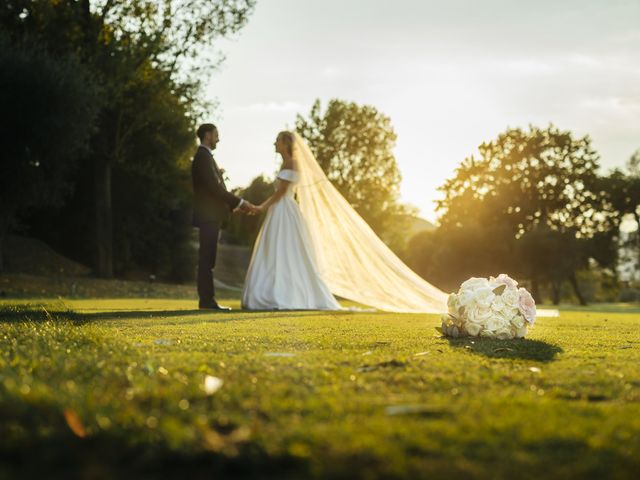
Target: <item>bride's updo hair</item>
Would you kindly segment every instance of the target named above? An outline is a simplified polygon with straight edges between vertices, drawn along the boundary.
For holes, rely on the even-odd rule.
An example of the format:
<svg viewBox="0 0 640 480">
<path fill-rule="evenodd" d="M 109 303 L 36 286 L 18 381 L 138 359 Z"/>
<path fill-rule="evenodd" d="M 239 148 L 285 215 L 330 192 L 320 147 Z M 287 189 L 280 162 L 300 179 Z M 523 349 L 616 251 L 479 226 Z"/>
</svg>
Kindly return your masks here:
<svg viewBox="0 0 640 480">
<path fill-rule="evenodd" d="M 293 151 L 294 137 L 292 132 L 288 131 L 281 131 L 278 135 L 284 142 L 287 146 L 290 155 L 293 155 Z"/>
</svg>

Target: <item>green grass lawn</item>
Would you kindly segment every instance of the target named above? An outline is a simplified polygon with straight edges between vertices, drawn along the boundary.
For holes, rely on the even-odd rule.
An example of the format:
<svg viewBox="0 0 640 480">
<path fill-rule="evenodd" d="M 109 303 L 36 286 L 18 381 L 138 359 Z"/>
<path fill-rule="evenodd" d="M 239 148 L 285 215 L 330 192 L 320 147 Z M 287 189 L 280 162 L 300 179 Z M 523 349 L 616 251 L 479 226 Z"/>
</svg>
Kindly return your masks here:
<svg viewBox="0 0 640 480">
<path fill-rule="evenodd" d="M 559 318 L 540 318 L 526 340 L 500 341 L 441 338 L 436 331 L 438 316 L 356 312 L 240 312 L 213 314 L 194 310 L 194 301 L 171 299 L 29 300 L 0 302 L 0 478 L 178 478 L 571 478 L 635 478 L 640 469 L 640 317 L 637 309 L 618 306 L 589 311 L 563 309 Z M 206 375 L 222 378 L 224 385 L 212 395 L 204 391 Z M 224 303 L 239 308 L 237 297 Z"/>
</svg>

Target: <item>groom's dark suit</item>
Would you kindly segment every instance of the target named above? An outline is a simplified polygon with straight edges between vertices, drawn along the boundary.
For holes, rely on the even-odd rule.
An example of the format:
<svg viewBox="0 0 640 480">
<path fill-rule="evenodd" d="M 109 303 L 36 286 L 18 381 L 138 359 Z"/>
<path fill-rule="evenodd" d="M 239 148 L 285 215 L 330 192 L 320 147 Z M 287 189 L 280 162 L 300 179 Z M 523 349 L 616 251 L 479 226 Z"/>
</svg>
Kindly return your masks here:
<svg viewBox="0 0 640 480">
<path fill-rule="evenodd" d="M 213 270 L 215 266 L 217 253 L 217 246 L 220 228 L 224 227 L 229 220 L 232 212 L 240 203 L 241 199 L 227 191 L 222 175 L 209 149 L 201 144 L 194 157 L 192 165 L 192 177 L 194 197 L 193 225 L 199 228 L 199 256 L 197 280 L 200 306 L 215 303 L 215 292 L 213 280 Z"/>
</svg>

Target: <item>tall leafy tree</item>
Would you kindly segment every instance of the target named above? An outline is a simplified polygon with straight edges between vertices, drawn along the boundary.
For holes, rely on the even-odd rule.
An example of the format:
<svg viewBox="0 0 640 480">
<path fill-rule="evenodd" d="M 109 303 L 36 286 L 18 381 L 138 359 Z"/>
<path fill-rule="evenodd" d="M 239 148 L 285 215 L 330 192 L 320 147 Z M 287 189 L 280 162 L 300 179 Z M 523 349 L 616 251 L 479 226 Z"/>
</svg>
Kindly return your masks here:
<svg viewBox="0 0 640 480">
<path fill-rule="evenodd" d="M 389 117 L 378 111 L 376 107 L 332 99 L 324 111 L 318 99 L 307 116 L 297 115 L 296 129 L 307 141 L 321 167 L 333 184 L 375 231 L 386 241 L 393 246 L 398 246 L 404 238 L 403 232 L 406 228 L 407 215 L 414 214 L 414 210 L 400 203 L 399 198 L 401 176 L 393 150 L 397 137 Z"/>
<path fill-rule="evenodd" d="M 61 204 L 72 188 L 72 177 L 81 153 L 86 152 L 95 114 L 96 89 L 87 73 L 73 57 L 55 58 L 31 44 L 10 45 L 4 37 L 0 42 L 0 102 L 5 120 L 0 131 L 0 142 L 3 151 L 0 166 L 0 272 L 3 268 L 2 242 L 8 231 L 15 229 L 31 208 Z"/>
<path fill-rule="evenodd" d="M 573 230 L 577 236 L 592 236 L 596 231 L 607 229 L 607 206 L 598 194 L 598 155 L 592 147 L 589 137 L 575 139 L 569 131 L 561 131 L 552 125 L 544 129 L 531 126 L 528 131 L 520 129 L 509 129 L 494 141 L 479 146 L 480 158 L 471 157 L 464 160 L 453 178 L 449 179 L 441 189 L 445 197 L 438 205 L 438 209 L 444 212 L 443 222 L 460 222 L 471 214 L 504 217 L 512 227 L 514 236 L 518 237 L 538 226 L 546 226 L 553 230 Z"/>
<path fill-rule="evenodd" d="M 217 38 L 237 31 L 245 24 L 254 6 L 255 0 L 36 0 L 7 0 L 0 8 L 0 23 L 15 39 L 26 37 L 33 38 L 54 54 L 74 53 L 89 70 L 102 92 L 96 132 L 91 141 L 91 154 L 86 157 L 93 165 L 93 224 L 96 273 L 108 277 L 113 274 L 113 190 L 112 172 L 114 168 L 138 161 L 130 154 L 149 128 L 150 118 L 157 112 L 157 106 L 144 100 L 156 97 L 147 94 L 152 87 L 145 80 L 149 78 L 163 78 L 163 94 L 175 97 L 180 105 L 175 114 L 188 120 L 181 128 L 190 129 L 203 106 L 198 98 L 201 85 L 221 58 L 210 49 Z"/>
<path fill-rule="evenodd" d="M 202 54 L 217 38 L 236 31 L 245 25 L 255 0 L 218 0 L 214 1 L 198 0 L 104 0 L 93 4 L 93 18 L 101 19 L 94 26 L 94 37 L 97 45 L 116 43 L 119 56 L 124 58 L 125 69 L 113 76 L 109 58 L 103 57 L 97 68 L 104 71 L 109 91 L 114 93 L 112 106 L 107 112 L 110 134 L 109 138 L 101 139 L 107 153 L 96 161 L 96 218 L 97 270 L 103 276 L 110 276 L 113 263 L 112 250 L 112 220 L 110 188 L 111 165 L 124 161 L 122 153 L 140 125 L 146 122 L 146 111 L 129 102 L 127 89 L 122 87 L 149 69 L 156 69 L 165 72 L 175 84 L 176 94 L 187 99 L 192 106 L 197 104 L 196 97 L 200 90 L 203 72 L 215 66 L 215 59 Z"/>
<path fill-rule="evenodd" d="M 438 234 L 442 248 L 434 250 L 433 257 L 446 250 L 453 265 L 477 254 L 483 262 L 477 268 L 483 273 L 490 268 L 510 271 L 531 281 L 534 294 L 539 298 L 539 284 L 566 280 L 572 284 L 579 299 L 584 301 L 575 276 L 576 271 L 586 265 L 592 242 L 611 230 L 615 214 L 606 196 L 600 196 L 598 174 L 598 157 L 588 137 L 578 138 L 552 125 L 546 128 L 509 129 L 492 142 L 484 143 L 479 147 L 480 156 L 465 159 L 452 177 L 441 187 L 444 197 L 437 207 L 443 213 Z M 467 237 L 473 239 L 462 252 L 451 248 Z M 550 252 L 559 253 L 551 266 L 544 263 L 552 259 Z M 478 271 L 459 271 L 461 279 Z M 475 258 L 471 264 L 476 264 L 479 260 Z M 573 245 L 568 251 L 566 245 Z"/>
<path fill-rule="evenodd" d="M 607 175 L 600 179 L 600 194 L 609 200 L 616 214 L 615 220 L 616 232 L 618 231 L 621 223 L 626 217 L 632 217 L 636 225 L 635 231 L 626 235 L 627 241 L 621 246 L 634 252 L 636 258 L 640 258 L 640 150 L 632 155 L 626 165 L 626 169 L 615 169 Z M 640 269 L 640 264 L 635 267 Z"/>
</svg>

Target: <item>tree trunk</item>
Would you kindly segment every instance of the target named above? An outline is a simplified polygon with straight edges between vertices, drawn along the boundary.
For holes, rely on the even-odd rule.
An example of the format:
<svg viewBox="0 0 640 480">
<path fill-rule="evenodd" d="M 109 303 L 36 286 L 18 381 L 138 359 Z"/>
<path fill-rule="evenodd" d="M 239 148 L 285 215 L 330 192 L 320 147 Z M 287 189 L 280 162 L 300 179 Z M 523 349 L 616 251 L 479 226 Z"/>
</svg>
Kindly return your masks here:
<svg viewBox="0 0 640 480">
<path fill-rule="evenodd" d="M 585 299 L 580 290 L 575 273 L 573 273 L 569 276 L 569 280 L 574 290 L 574 292 L 579 301 L 580 305 L 584 306 L 588 305 Z"/>
<path fill-rule="evenodd" d="M 542 304 L 542 298 L 540 292 L 538 279 L 534 278 L 531 282 L 532 286 L 532 291 L 531 293 L 536 303 L 540 304 L 541 302 Z"/>
<path fill-rule="evenodd" d="M 113 277 L 112 217 L 111 186 L 111 165 L 107 159 L 101 156 L 95 161 L 95 178 L 96 234 L 96 274 L 100 277 L 105 278 L 109 278 Z"/>
<path fill-rule="evenodd" d="M 553 305 L 559 305 L 560 301 L 560 289 L 561 285 L 560 283 L 556 281 L 552 281 L 551 283 L 552 291 L 552 299 Z"/>
<path fill-rule="evenodd" d="M 634 212 L 634 218 L 636 222 L 637 228 L 635 233 L 636 249 L 636 266 L 635 270 L 636 276 L 639 269 L 640 271 L 640 215 L 637 208 Z"/>
<path fill-rule="evenodd" d="M 94 155 L 95 223 L 95 273 L 98 277 L 109 278 L 113 277 L 112 216 L 111 187 L 111 164 L 109 158 L 94 148 Z M 87 60 L 91 58 L 91 52 L 95 52 L 96 30 L 92 21 L 91 6 L 90 0 L 80 0 L 80 7 L 84 22 L 85 45 Z"/>
<path fill-rule="evenodd" d="M 4 231 L 0 231 L 0 273 L 4 272 L 5 265 L 4 264 L 4 245 L 5 233 Z"/>
</svg>

